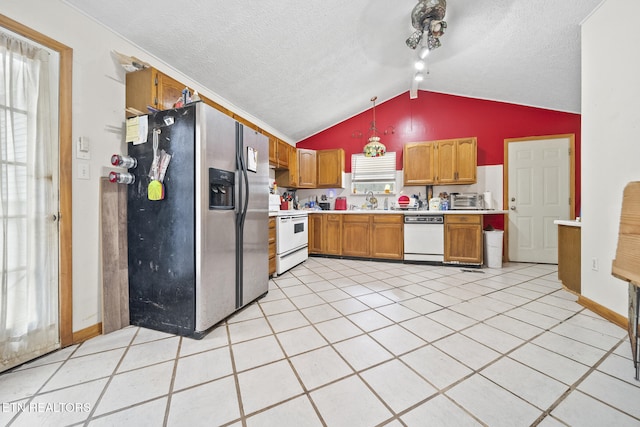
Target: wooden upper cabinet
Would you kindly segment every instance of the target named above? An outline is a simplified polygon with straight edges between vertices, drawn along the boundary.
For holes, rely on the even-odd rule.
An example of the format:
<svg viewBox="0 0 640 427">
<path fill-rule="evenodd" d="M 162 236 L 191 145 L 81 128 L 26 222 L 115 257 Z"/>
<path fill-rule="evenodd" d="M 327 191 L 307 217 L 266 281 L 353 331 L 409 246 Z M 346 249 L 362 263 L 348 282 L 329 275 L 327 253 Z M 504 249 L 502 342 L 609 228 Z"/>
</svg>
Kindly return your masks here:
<svg viewBox="0 0 640 427">
<path fill-rule="evenodd" d="M 278 139 L 277 142 L 277 168 L 289 168 L 289 161 L 290 151 L 291 145 Z"/>
<path fill-rule="evenodd" d="M 274 137 L 269 137 L 269 164 L 272 166 L 277 167 L 277 139 Z"/>
<path fill-rule="evenodd" d="M 334 149 L 332 150 L 320 150 L 316 151 L 317 169 L 317 179 L 316 188 L 342 188 L 345 163 L 345 155 L 343 149 Z"/>
<path fill-rule="evenodd" d="M 463 139 L 458 139 L 438 141 L 438 150 L 437 154 L 438 164 L 438 182 L 441 184 L 471 184 L 476 182 L 477 158 L 477 151 L 476 138 L 465 138 Z"/>
<path fill-rule="evenodd" d="M 435 159 L 435 152 L 436 142 L 418 142 L 405 144 L 403 148 L 403 165 L 404 185 L 408 186 L 415 185 L 428 185 L 436 182 Z"/>
<path fill-rule="evenodd" d="M 166 75 L 153 68 L 147 68 L 142 70 L 131 72 L 126 74 L 126 107 L 130 107 L 140 111 L 145 114 L 148 112 L 147 105 L 160 110 L 171 109 L 179 98 L 182 96 L 182 91 L 185 87 L 185 85 Z M 132 116 L 132 113 L 127 113 L 127 116 Z"/>
<path fill-rule="evenodd" d="M 471 184 L 477 182 L 477 142 L 476 138 L 457 139 L 456 155 L 457 157 L 456 166 L 457 164 L 456 179 L 457 183 L 462 184 Z"/>
<path fill-rule="evenodd" d="M 437 170 L 438 170 L 436 179 L 439 184 L 451 184 L 455 183 L 456 161 L 456 140 L 438 141 L 437 156 L 438 165 Z"/>
<path fill-rule="evenodd" d="M 288 145 L 288 166 L 289 182 L 291 187 L 297 188 L 299 184 L 298 185 L 299 178 L 298 155 L 297 150 L 294 146 Z"/>
<path fill-rule="evenodd" d="M 477 178 L 476 172 L 477 168 L 477 147 L 476 138 L 468 138 L 434 141 L 410 143 L 405 144 L 403 151 L 403 161 L 404 185 L 458 184 L 471 184 L 476 182 Z"/>
<path fill-rule="evenodd" d="M 298 169 L 298 188 L 316 188 L 316 151 L 308 149 L 297 149 Z"/>
<path fill-rule="evenodd" d="M 183 96 L 182 91 L 187 87 L 183 84 L 164 74 L 157 72 L 157 101 L 158 109 L 163 110 L 174 108 L 174 104 Z M 193 88 L 189 90 L 193 93 Z"/>
</svg>

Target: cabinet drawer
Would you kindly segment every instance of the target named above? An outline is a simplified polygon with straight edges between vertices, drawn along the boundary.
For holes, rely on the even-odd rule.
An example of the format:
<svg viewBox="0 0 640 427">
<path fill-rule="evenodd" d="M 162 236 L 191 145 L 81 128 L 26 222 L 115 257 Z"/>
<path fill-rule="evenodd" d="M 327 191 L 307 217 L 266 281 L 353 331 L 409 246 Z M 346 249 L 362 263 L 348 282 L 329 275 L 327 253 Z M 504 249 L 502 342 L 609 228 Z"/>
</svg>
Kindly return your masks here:
<svg viewBox="0 0 640 427">
<path fill-rule="evenodd" d="M 362 214 L 350 214 L 346 215 L 343 215 L 343 223 L 368 223 L 370 215 Z"/>
<path fill-rule="evenodd" d="M 445 215 L 445 224 L 482 224 L 482 215 L 453 215 Z"/>
<path fill-rule="evenodd" d="M 373 215 L 373 222 L 376 224 L 403 224 L 404 220 L 404 215 L 382 214 L 384 215 Z"/>
</svg>

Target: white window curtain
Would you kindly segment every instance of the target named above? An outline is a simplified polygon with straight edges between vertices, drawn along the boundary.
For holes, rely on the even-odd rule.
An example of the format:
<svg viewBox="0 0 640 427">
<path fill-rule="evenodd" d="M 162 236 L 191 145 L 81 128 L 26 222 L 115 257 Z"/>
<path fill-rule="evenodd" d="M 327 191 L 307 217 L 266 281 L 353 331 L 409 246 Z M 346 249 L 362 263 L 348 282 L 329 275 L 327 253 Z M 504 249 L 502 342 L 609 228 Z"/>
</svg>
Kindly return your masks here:
<svg viewBox="0 0 640 427">
<path fill-rule="evenodd" d="M 49 92 L 49 52 L 28 42 L 0 32 L 0 304 L 0 372 L 59 347 L 58 306 L 58 234 L 57 222 L 53 216 L 57 211 L 57 134 L 52 140 Z"/>
</svg>

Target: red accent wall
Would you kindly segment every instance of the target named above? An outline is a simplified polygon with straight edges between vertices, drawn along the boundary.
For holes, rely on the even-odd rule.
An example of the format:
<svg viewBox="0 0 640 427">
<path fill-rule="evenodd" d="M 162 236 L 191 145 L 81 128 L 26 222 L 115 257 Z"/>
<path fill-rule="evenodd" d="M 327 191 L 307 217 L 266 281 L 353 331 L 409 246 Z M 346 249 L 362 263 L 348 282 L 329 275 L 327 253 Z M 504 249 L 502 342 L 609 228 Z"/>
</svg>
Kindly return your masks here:
<svg viewBox="0 0 640 427">
<path fill-rule="evenodd" d="M 575 134 L 576 216 L 580 213 L 580 178 L 581 116 L 577 114 L 445 94 L 423 91 L 419 91 L 417 99 L 411 99 L 408 92 L 402 94 L 376 106 L 376 126 L 382 143 L 391 151 L 397 152 L 397 170 L 402 169 L 402 147 L 406 142 L 423 141 L 477 136 L 478 166 L 504 164 L 504 139 L 564 134 Z M 361 152 L 371 133 L 372 109 L 362 113 L 297 143 L 298 148 L 324 149 L 341 148 L 345 150 L 345 171 L 350 172 L 350 159 L 352 154 Z M 354 137 L 359 132 L 363 133 L 360 138 Z"/>
</svg>

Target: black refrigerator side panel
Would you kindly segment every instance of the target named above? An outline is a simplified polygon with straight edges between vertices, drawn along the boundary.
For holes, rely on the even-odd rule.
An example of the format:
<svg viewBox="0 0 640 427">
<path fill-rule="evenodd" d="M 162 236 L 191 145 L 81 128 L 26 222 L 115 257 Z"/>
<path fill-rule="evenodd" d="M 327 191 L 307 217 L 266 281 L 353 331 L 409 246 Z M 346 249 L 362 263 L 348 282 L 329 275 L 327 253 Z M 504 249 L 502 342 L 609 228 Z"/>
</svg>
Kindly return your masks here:
<svg viewBox="0 0 640 427">
<path fill-rule="evenodd" d="M 149 117 L 149 135 L 146 144 L 129 145 L 129 155 L 138 159 L 138 166 L 130 171 L 136 175 L 136 182 L 128 187 L 128 233 L 130 320 L 132 324 L 179 335 L 191 335 L 195 327 L 195 185 L 195 108 L 188 107 L 183 109 L 163 111 Z M 165 195 L 163 200 L 153 201 L 148 200 L 147 188 L 150 182 L 149 173 L 153 159 L 153 128 L 159 128 L 158 143 L 158 154 L 163 149 L 172 156 L 164 179 Z M 170 120 L 164 120 L 168 116 L 174 117 L 174 123 L 169 125 Z"/>
</svg>

